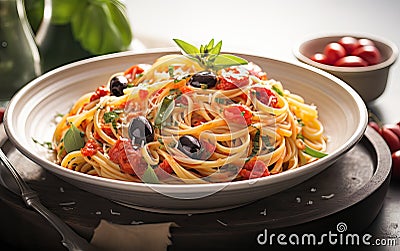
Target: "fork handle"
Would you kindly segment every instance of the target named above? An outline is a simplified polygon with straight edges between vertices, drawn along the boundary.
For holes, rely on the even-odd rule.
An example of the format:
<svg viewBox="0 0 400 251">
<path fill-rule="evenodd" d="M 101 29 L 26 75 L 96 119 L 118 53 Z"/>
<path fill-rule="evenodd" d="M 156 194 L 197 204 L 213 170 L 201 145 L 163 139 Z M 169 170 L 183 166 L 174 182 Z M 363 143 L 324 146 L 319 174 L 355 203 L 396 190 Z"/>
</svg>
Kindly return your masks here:
<svg viewBox="0 0 400 251">
<path fill-rule="evenodd" d="M 1 148 L 0 149 L 0 158 L 4 164 L 11 173 L 18 185 L 20 189 L 22 198 L 26 205 L 34 209 L 50 222 L 53 226 L 59 233 L 62 237 L 62 244 L 66 247 L 71 251 L 84 251 L 95 250 L 86 240 L 81 237 L 76 233 L 65 223 L 57 216 L 54 214 L 41 203 L 37 193 L 28 186 L 11 163 Z"/>
<path fill-rule="evenodd" d="M 57 216 L 44 206 L 40 201 L 35 191 L 34 194 L 29 194 L 23 195 L 26 204 L 33 208 L 51 223 L 55 229 L 59 232 L 62 237 L 61 241 L 63 245 L 71 251 L 84 251 L 93 250 L 93 247 L 84 239 L 77 234 L 63 221 Z"/>
</svg>

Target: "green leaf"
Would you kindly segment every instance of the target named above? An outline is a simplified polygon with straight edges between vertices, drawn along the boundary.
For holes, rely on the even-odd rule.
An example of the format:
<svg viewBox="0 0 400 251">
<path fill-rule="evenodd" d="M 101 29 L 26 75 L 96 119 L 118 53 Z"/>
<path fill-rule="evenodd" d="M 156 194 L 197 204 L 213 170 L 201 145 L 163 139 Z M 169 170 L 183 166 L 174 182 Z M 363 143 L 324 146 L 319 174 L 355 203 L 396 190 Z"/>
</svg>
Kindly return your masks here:
<svg viewBox="0 0 400 251">
<path fill-rule="evenodd" d="M 65 149 L 67 153 L 74 151 L 79 150 L 85 145 L 85 142 L 82 136 L 84 134 L 73 124 L 71 124 L 71 126 L 65 134 L 63 138 L 64 146 Z"/>
<path fill-rule="evenodd" d="M 141 180 L 145 183 L 159 184 L 160 182 L 153 168 L 149 165 L 148 166 L 148 167 L 144 173 L 141 178 Z"/>
<path fill-rule="evenodd" d="M 200 52 L 200 50 L 196 47 L 182 40 L 178 39 L 173 39 L 174 42 L 187 54 L 192 55 L 199 54 Z"/>
<path fill-rule="evenodd" d="M 209 54 L 213 54 L 218 55 L 220 53 L 222 46 L 222 41 L 219 41 L 216 46 L 209 50 Z"/>
<path fill-rule="evenodd" d="M 124 5 L 116 0 L 92 0 L 86 2 L 86 5 L 82 5 L 83 7 L 73 15 L 71 20 L 72 30 L 75 38 L 79 41 L 83 48 L 95 55 L 97 55 L 109 53 L 126 50 L 130 44 L 132 38 L 132 34 L 127 17 Z"/>
<path fill-rule="evenodd" d="M 172 112 L 175 106 L 175 104 L 174 100 L 172 96 L 166 96 L 163 100 L 159 109 L 157 112 L 156 117 L 154 122 L 156 126 L 160 126 L 169 116 Z"/>
<path fill-rule="evenodd" d="M 284 93 L 279 89 L 275 86 L 272 86 L 272 90 L 273 90 L 281 96 L 284 96 Z"/>
<path fill-rule="evenodd" d="M 52 146 L 52 142 L 46 142 L 48 141 L 40 142 L 34 138 L 32 138 L 33 142 L 40 145 L 41 146 L 48 149 L 49 150 L 54 150 Z"/>
<path fill-rule="evenodd" d="M 313 157 L 318 158 L 322 158 L 328 155 L 327 153 L 324 153 L 313 149 L 306 145 L 305 147 L 305 151 L 304 149 L 303 152 Z"/>
<path fill-rule="evenodd" d="M 129 46 L 132 41 L 133 37 L 133 36 L 129 20 L 126 11 L 126 7 L 120 2 L 116 1 L 112 1 L 107 5 L 109 9 L 111 16 L 111 18 L 117 29 L 122 40 L 123 45 L 125 46 Z"/>
<path fill-rule="evenodd" d="M 210 53 L 211 49 L 212 50 L 214 46 L 214 39 L 211 39 L 207 46 L 205 46 L 205 51 L 208 53 Z"/>
<path fill-rule="evenodd" d="M 61 0 L 52 0 L 52 17 L 51 22 L 54 24 L 67 24 L 71 21 L 72 17 L 76 11 L 80 9 L 84 3 L 84 1 L 78 0 L 67 0 L 69 1 Z"/>
<path fill-rule="evenodd" d="M 205 53 L 205 49 L 204 45 L 201 45 L 200 48 L 199 52 L 200 50 L 200 54 L 204 54 Z"/>
<path fill-rule="evenodd" d="M 221 54 L 216 57 L 215 62 L 214 60 L 215 65 L 221 66 L 225 66 L 227 67 L 235 65 L 241 65 L 248 64 L 248 61 L 244 59 L 234 55 L 228 54 Z"/>
</svg>

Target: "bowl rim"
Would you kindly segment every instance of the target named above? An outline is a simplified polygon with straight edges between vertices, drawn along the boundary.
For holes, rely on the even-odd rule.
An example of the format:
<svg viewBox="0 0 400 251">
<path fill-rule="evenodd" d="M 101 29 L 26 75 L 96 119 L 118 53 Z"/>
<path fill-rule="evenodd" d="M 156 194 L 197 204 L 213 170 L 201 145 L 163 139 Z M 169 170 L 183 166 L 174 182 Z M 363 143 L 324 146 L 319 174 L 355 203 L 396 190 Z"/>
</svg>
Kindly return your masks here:
<svg viewBox="0 0 400 251">
<path fill-rule="evenodd" d="M 347 73 L 356 73 L 369 72 L 379 70 L 388 67 L 392 65 L 397 61 L 399 50 L 395 43 L 383 37 L 379 37 L 368 33 L 346 32 L 340 33 L 335 33 L 323 33 L 305 36 L 296 43 L 292 51 L 295 57 L 299 60 L 305 63 L 313 66 L 330 72 Z M 389 47 L 392 51 L 392 53 L 387 60 L 381 62 L 377 64 L 373 65 L 357 67 L 345 67 L 333 66 L 320 63 L 312 60 L 300 52 L 300 49 L 305 43 L 324 38 L 344 37 L 349 36 L 359 38 L 365 38 L 382 43 Z"/>
<path fill-rule="evenodd" d="M 63 168 L 58 168 L 54 170 L 55 174 L 62 175 L 72 179 L 82 181 L 83 178 L 86 183 L 93 185 L 99 185 L 98 182 L 107 183 L 110 187 L 128 191 L 132 191 L 134 187 L 138 188 L 142 192 L 147 192 L 162 189 L 169 190 L 180 189 L 184 187 L 187 192 L 199 191 L 213 189 L 217 187 L 234 191 L 253 186 L 261 186 L 275 184 L 286 180 L 286 176 L 291 175 L 295 176 L 304 173 L 310 172 L 316 164 L 332 163 L 336 158 L 341 156 L 352 148 L 363 136 L 367 127 L 368 119 L 368 113 L 364 102 L 357 92 L 340 79 L 322 70 L 312 66 L 298 62 L 291 62 L 258 55 L 235 52 L 231 52 L 234 54 L 265 59 L 302 68 L 314 73 L 322 76 L 334 82 L 346 91 L 354 100 L 358 107 L 361 122 L 357 125 L 353 135 L 349 138 L 346 146 L 337 148 L 326 157 L 319 160 L 286 172 L 279 173 L 269 177 L 264 177 L 248 180 L 230 182 L 199 184 L 162 184 L 142 183 L 125 181 L 93 176 L 86 174 Z M 79 68 L 80 66 L 98 61 L 109 60 L 115 58 L 120 58 L 138 55 L 155 54 L 159 54 L 180 53 L 176 48 L 158 48 L 147 50 L 143 52 L 127 51 L 98 56 L 67 64 L 52 70 L 33 80 L 16 93 L 7 106 L 4 118 L 4 123 L 7 135 L 12 143 L 21 153 L 41 166 L 50 166 L 61 167 L 47 159 L 43 159 L 36 153 L 31 152 L 19 142 L 18 137 L 14 135 L 16 133 L 12 124 L 13 110 L 18 105 L 18 101 L 44 80 L 54 75 L 69 69 Z"/>
</svg>

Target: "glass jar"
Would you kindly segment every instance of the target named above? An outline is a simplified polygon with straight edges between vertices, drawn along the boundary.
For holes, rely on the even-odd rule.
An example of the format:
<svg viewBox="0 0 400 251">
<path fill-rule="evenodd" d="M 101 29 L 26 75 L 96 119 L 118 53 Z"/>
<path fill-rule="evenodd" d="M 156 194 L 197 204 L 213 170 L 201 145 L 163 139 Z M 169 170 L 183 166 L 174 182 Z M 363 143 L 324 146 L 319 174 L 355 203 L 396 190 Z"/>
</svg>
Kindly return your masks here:
<svg viewBox="0 0 400 251">
<path fill-rule="evenodd" d="M 0 0 L 0 106 L 5 104 L 18 90 L 30 81 L 41 74 L 40 56 L 30 27 L 26 18 L 24 6 L 22 0 Z"/>
</svg>

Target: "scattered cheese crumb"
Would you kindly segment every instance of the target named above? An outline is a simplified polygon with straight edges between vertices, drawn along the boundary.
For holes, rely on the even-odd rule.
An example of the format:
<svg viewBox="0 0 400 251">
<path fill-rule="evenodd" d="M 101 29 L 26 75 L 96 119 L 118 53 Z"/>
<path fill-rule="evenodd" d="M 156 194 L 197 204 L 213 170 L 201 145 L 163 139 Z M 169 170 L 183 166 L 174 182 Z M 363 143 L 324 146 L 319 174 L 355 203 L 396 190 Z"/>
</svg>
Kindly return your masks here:
<svg viewBox="0 0 400 251">
<path fill-rule="evenodd" d="M 110 213 L 113 215 L 120 215 L 120 212 L 112 211 L 114 210 L 110 209 Z"/>
</svg>

